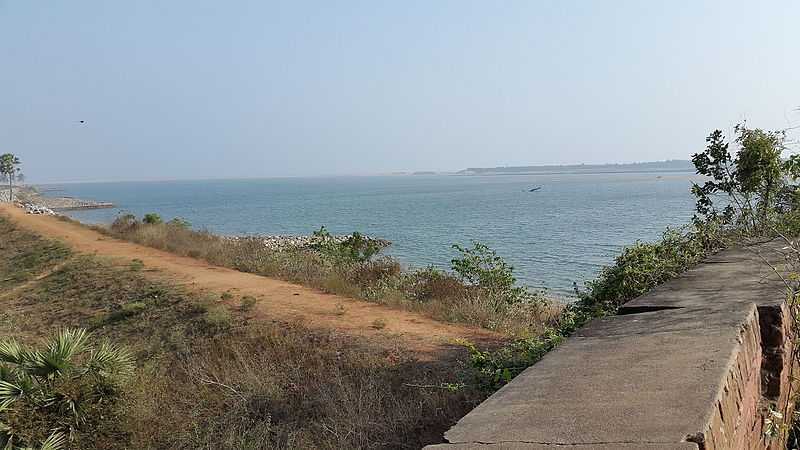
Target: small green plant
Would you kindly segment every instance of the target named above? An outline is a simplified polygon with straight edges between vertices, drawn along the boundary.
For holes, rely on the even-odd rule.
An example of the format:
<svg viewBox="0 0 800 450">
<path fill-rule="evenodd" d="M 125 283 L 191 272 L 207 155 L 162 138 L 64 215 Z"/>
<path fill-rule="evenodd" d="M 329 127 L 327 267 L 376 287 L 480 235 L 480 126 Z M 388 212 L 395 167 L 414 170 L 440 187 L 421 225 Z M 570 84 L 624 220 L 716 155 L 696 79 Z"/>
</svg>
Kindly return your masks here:
<svg viewBox="0 0 800 450">
<path fill-rule="evenodd" d="M 465 341 L 459 342 L 469 350 L 471 366 L 476 370 L 477 381 L 482 388 L 489 390 L 495 390 L 507 383 L 526 368 L 536 363 L 548 352 L 556 346 L 564 339 L 563 335 L 554 329 L 549 329 L 541 336 L 518 340 L 496 351 L 481 351 L 471 343 Z"/>
<path fill-rule="evenodd" d="M 220 297 L 222 301 L 228 301 L 232 299 L 233 299 L 233 295 L 230 291 L 226 291 L 222 293 Z"/>
<path fill-rule="evenodd" d="M 337 303 L 335 309 L 335 314 L 340 316 L 346 314 L 346 309 L 343 303 Z"/>
<path fill-rule="evenodd" d="M 203 318 L 204 325 L 206 327 L 204 331 L 212 335 L 227 330 L 232 326 L 233 320 L 230 312 L 224 306 L 216 305 L 208 307 Z"/>
<path fill-rule="evenodd" d="M 143 223 L 150 225 L 156 225 L 161 224 L 164 222 L 163 221 L 159 214 L 155 213 L 147 213 L 143 218 Z"/>
<path fill-rule="evenodd" d="M 240 309 L 243 311 L 249 311 L 253 309 L 257 303 L 257 299 L 255 297 L 249 296 L 245 296 L 241 298 Z"/>
<path fill-rule="evenodd" d="M 42 348 L 28 347 L 12 339 L 0 340 L 0 447 L 9 449 L 28 448 L 39 444 L 41 448 L 58 449 L 64 442 L 64 436 L 73 436 L 93 432 L 95 427 L 110 413 L 120 395 L 121 389 L 134 367 L 134 359 L 128 351 L 111 343 L 103 342 L 96 346 L 91 344 L 89 334 L 84 329 L 65 329 L 60 331 Z"/>
<path fill-rule="evenodd" d="M 371 327 L 377 330 L 380 330 L 386 327 L 387 325 L 386 321 L 382 319 L 377 319 L 372 322 Z"/>
<path fill-rule="evenodd" d="M 144 262 L 142 260 L 138 259 L 133 259 L 129 265 L 131 271 L 135 271 L 137 272 L 143 270 L 144 266 Z"/>
<path fill-rule="evenodd" d="M 109 314 L 108 319 L 109 322 L 114 322 L 126 319 L 139 314 L 143 312 L 147 309 L 147 304 L 141 301 L 137 301 L 124 304 L 118 309 Z"/>
</svg>

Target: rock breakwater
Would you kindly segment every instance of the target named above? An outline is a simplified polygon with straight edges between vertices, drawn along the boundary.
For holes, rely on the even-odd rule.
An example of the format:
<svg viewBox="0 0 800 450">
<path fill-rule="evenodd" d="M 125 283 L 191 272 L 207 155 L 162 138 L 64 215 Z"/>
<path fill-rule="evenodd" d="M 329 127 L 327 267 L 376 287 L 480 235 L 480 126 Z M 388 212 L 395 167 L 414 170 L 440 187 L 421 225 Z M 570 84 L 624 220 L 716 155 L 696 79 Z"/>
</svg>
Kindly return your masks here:
<svg viewBox="0 0 800 450">
<path fill-rule="evenodd" d="M 13 199 L 9 199 L 10 195 L 8 189 L 4 189 L 0 190 L 0 201 L 8 202 L 13 201 L 28 204 L 36 205 L 53 210 L 60 210 L 64 211 L 68 210 L 110 208 L 115 207 L 112 203 L 78 199 L 64 196 L 60 197 L 50 197 L 44 196 L 34 188 L 30 186 L 19 186 L 14 189 L 13 195 Z"/>
</svg>

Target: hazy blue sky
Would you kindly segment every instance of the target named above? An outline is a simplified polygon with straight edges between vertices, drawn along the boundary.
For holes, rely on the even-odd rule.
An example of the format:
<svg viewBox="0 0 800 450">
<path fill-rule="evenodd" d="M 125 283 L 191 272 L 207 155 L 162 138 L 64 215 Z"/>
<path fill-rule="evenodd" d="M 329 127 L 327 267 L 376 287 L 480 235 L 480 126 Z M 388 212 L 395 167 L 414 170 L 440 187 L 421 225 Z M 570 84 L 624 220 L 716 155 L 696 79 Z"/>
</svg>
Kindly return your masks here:
<svg viewBox="0 0 800 450">
<path fill-rule="evenodd" d="M 283 176 L 363 173 L 545 163 L 620 162 L 682 158 L 703 147 L 705 135 L 714 127 L 726 128 L 746 117 L 753 126 L 778 129 L 800 122 L 800 50 L 800 1 L 463 1 L 201 1 L 197 0 L 69 1 L 0 0 L 0 151 L 19 153 L 29 178 L 40 181 Z"/>
</svg>

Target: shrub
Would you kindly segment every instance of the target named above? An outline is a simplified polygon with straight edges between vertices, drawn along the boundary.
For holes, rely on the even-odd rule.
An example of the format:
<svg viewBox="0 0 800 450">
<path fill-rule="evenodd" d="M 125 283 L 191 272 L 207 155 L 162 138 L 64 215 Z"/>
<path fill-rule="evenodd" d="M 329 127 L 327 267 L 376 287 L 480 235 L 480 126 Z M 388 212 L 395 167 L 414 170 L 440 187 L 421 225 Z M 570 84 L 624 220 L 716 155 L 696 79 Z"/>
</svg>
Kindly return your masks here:
<svg viewBox="0 0 800 450">
<path fill-rule="evenodd" d="M 526 368 L 536 363 L 548 352 L 556 346 L 564 339 L 564 335 L 556 329 L 549 329 L 541 336 L 518 340 L 495 351 L 481 351 L 472 344 L 465 341 L 461 343 L 469 350 L 471 366 L 476 370 L 476 378 L 481 388 L 489 390 L 495 390 L 507 383 Z"/>
<path fill-rule="evenodd" d="M 707 255 L 708 250 L 697 234 L 683 232 L 673 229 L 667 229 L 659 241 L 649 243 L 637 242 L 633 245 L 625 248 L 612 265 L 603 268 L 599 276 L 587 284 L 588 292 L 580 294 L 585 305 L 612 312 L 622 304 L 647 292 L 654 287 L 678 275 L 699 262 Z"/>
<path fill-rule="evenodd" d="M 485 246 L 481 247 L 492 253 L 491 261 L 472 270 L 464 265 L 463 278 L 456 274 L 430 268 L 405 273 L 399 262 L 390 256 L 379 256 L 385 244 L 356 233 L 346 239 L 334 238 L 323 226 L 315 232 L 310 246 L 306 248 L 272 249 L 265 246 L 263 240 L 256 238 L 230 239 L 168 223 L 146 225 L 136 222 L 134 216 L 122 217 L 106 231 L 114 236 L 181 255 L 204 259 L 210 263 L 245 272 L 279 278 L 328 292 L 372 301 L 422 312 L 439 320 L 467 323 L 509 333 L 531 335 L 526 329 L 532 326 L 538 331 L 540 319 L 549 322 L 557 309 L 549 307 L 542 294 L 533 293 L 515 284 L 511 267 Z M 470 273 L 478 274 L 474 285 L 466 281 Z"/>
<path fill-rule="evenodd" d="M 430 266 L 426 268 L 414 271 L 406 275 L 405 280 L 405 290 L 410 299 L 422 302 L 426 302 L 435 299 L 443 299 L 464 298 L 467 294 L 467 288 L 460 280 L 442 270 Z"/>
<path fill-rule="evenodd" d="M 0 340 L 0 446 L 7 448 L 31 446 L 48 441 L 59 441 L 58 436 L 69 436 L 79 444 L 85 440 L 90 441 L 103 427 L 104 417 L 111 414 L 124 383 L 133 368 L 133 356 L 124 349 L 106 342 L 94 347 L 89 343 L 90 335 L 84 329 L 65 329 L 60 331 L 41 349 L 28 348 L 14 340 Z"/>
<path fill-rule="evenodd" d="M 383 249 L 380 244 L 372 239 L 368 239 L 358 232 L 355 232 L 343 241 L 337 241 L 323 225 L 321 228 L 313 233 L 314 242 L 312 243 L 311 248 L 330 258 L 338 261 L 362 263 L 369 261 Z"/>
<path fill-rule="evenodd" d="M 143 302 L 138 301 L 124 304 L 118 309 L 109 314 L 108 319 L 109 322 L 113 322 L 127 319 L 128 318 L 139 314 L 143 312 L 147 309 L 147 305 Z"/>
<path fill-rule="evenodd" d="M 202 331 L 209 335 L 213 335 L 229 329 L 233 323 L 233 319 L 228 309 L 223 306 L 217 305 L 213 305 L 208 307 L 203 318 L 203 322 L 205 327 Z"/>
<path fill-rule="evenodd" d="M 147 213 L 143 218 L 143 223 L 150 225 L 155 225 L 162 224 L 163 222 L 162 218 L 158 214 L 154 213 Z"/>
<path fill-rule="evenodd" d="M 183 218 L 177 217 L 176 217 L 167 222 L 167 225 L 174 227 L 185 229 L 190 229 L 191 227 L 191 223 L 187 220 Z"/>
<path fill-rule="evenodd" d="M 453 248 L 460 252 L 460 257 L 454 258 L 451 262 L 452 269 L 461 281 L 465 284 L 480 287 L 495 303 L 495 308 L 499 309 L 505 305 L 527 302 L 542 301 L 543 297 L 532 293 L 525 287 L 516 285 L 516 279 L 513 275 L 513 267 L 486 245 L 479 242 L 473 241 L 473 248 L 466 248 L 454 243 Z"/>
<path fill-rule="evenodd" d="M 243 311 L 249 311 L 253 309 L 257 303 L 258 301 L 255 297 L 249 296 L 245 296 L 241 298 L 240 309 Z"/>
<path fill-rule="evenodd" d="M 365 287 L 372 286 L 379 283 L 384 280 L 398 277 L 401 273 L 401 266 L 397 260 L 390 258 L 380 258 L 374 261 L 369 261 L 354 265 L 350 271 L 348 278 L 360 286 Z"/>
<path fill-rule="evenodd" d="M 118 216 L 111 225 L 110 228 L 114 233 L 125 234 L 133 232 L 140 224 L 134 215 L 130 214 L 123 214 L 125 215 Z"/>
</svg>

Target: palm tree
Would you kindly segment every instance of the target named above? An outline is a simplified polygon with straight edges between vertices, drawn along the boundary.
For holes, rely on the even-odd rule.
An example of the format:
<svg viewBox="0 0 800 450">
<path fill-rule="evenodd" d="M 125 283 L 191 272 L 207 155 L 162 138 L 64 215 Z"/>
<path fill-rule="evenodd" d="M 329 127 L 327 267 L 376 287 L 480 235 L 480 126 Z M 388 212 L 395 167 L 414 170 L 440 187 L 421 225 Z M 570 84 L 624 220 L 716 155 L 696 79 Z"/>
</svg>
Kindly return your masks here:
<svg viewBox="0 0 800 450">
<path fill-rule="evenodd" d="M 65 447 L 67 441 L 66 437 L 101 418 L 117 396 L 122 383 L 132 371 L 134 362 L 132 355 L 124 348 L 105 342 L 95 346 L 90 344 L 90 336 L 85 329 L 64 329 L 57 332 L 41 350 L 27 347 L 12 339 L 0 340 L 0 448 L 7 450 L 33 450 L 34 442 L 41 442 L 40 450 L 59 450 Z"/>
<path fill-rule="evenodd" d="M 17 166 L 21 163 L 18 157 L 10 153 L 7 153 L 0 155 L 0 174 L 8 180 L 9 198 L 8 196 L 9 202 L 13 201 L 13 183 L 15 176 L 19 173 L 19 169 Z"/>
</svg>

